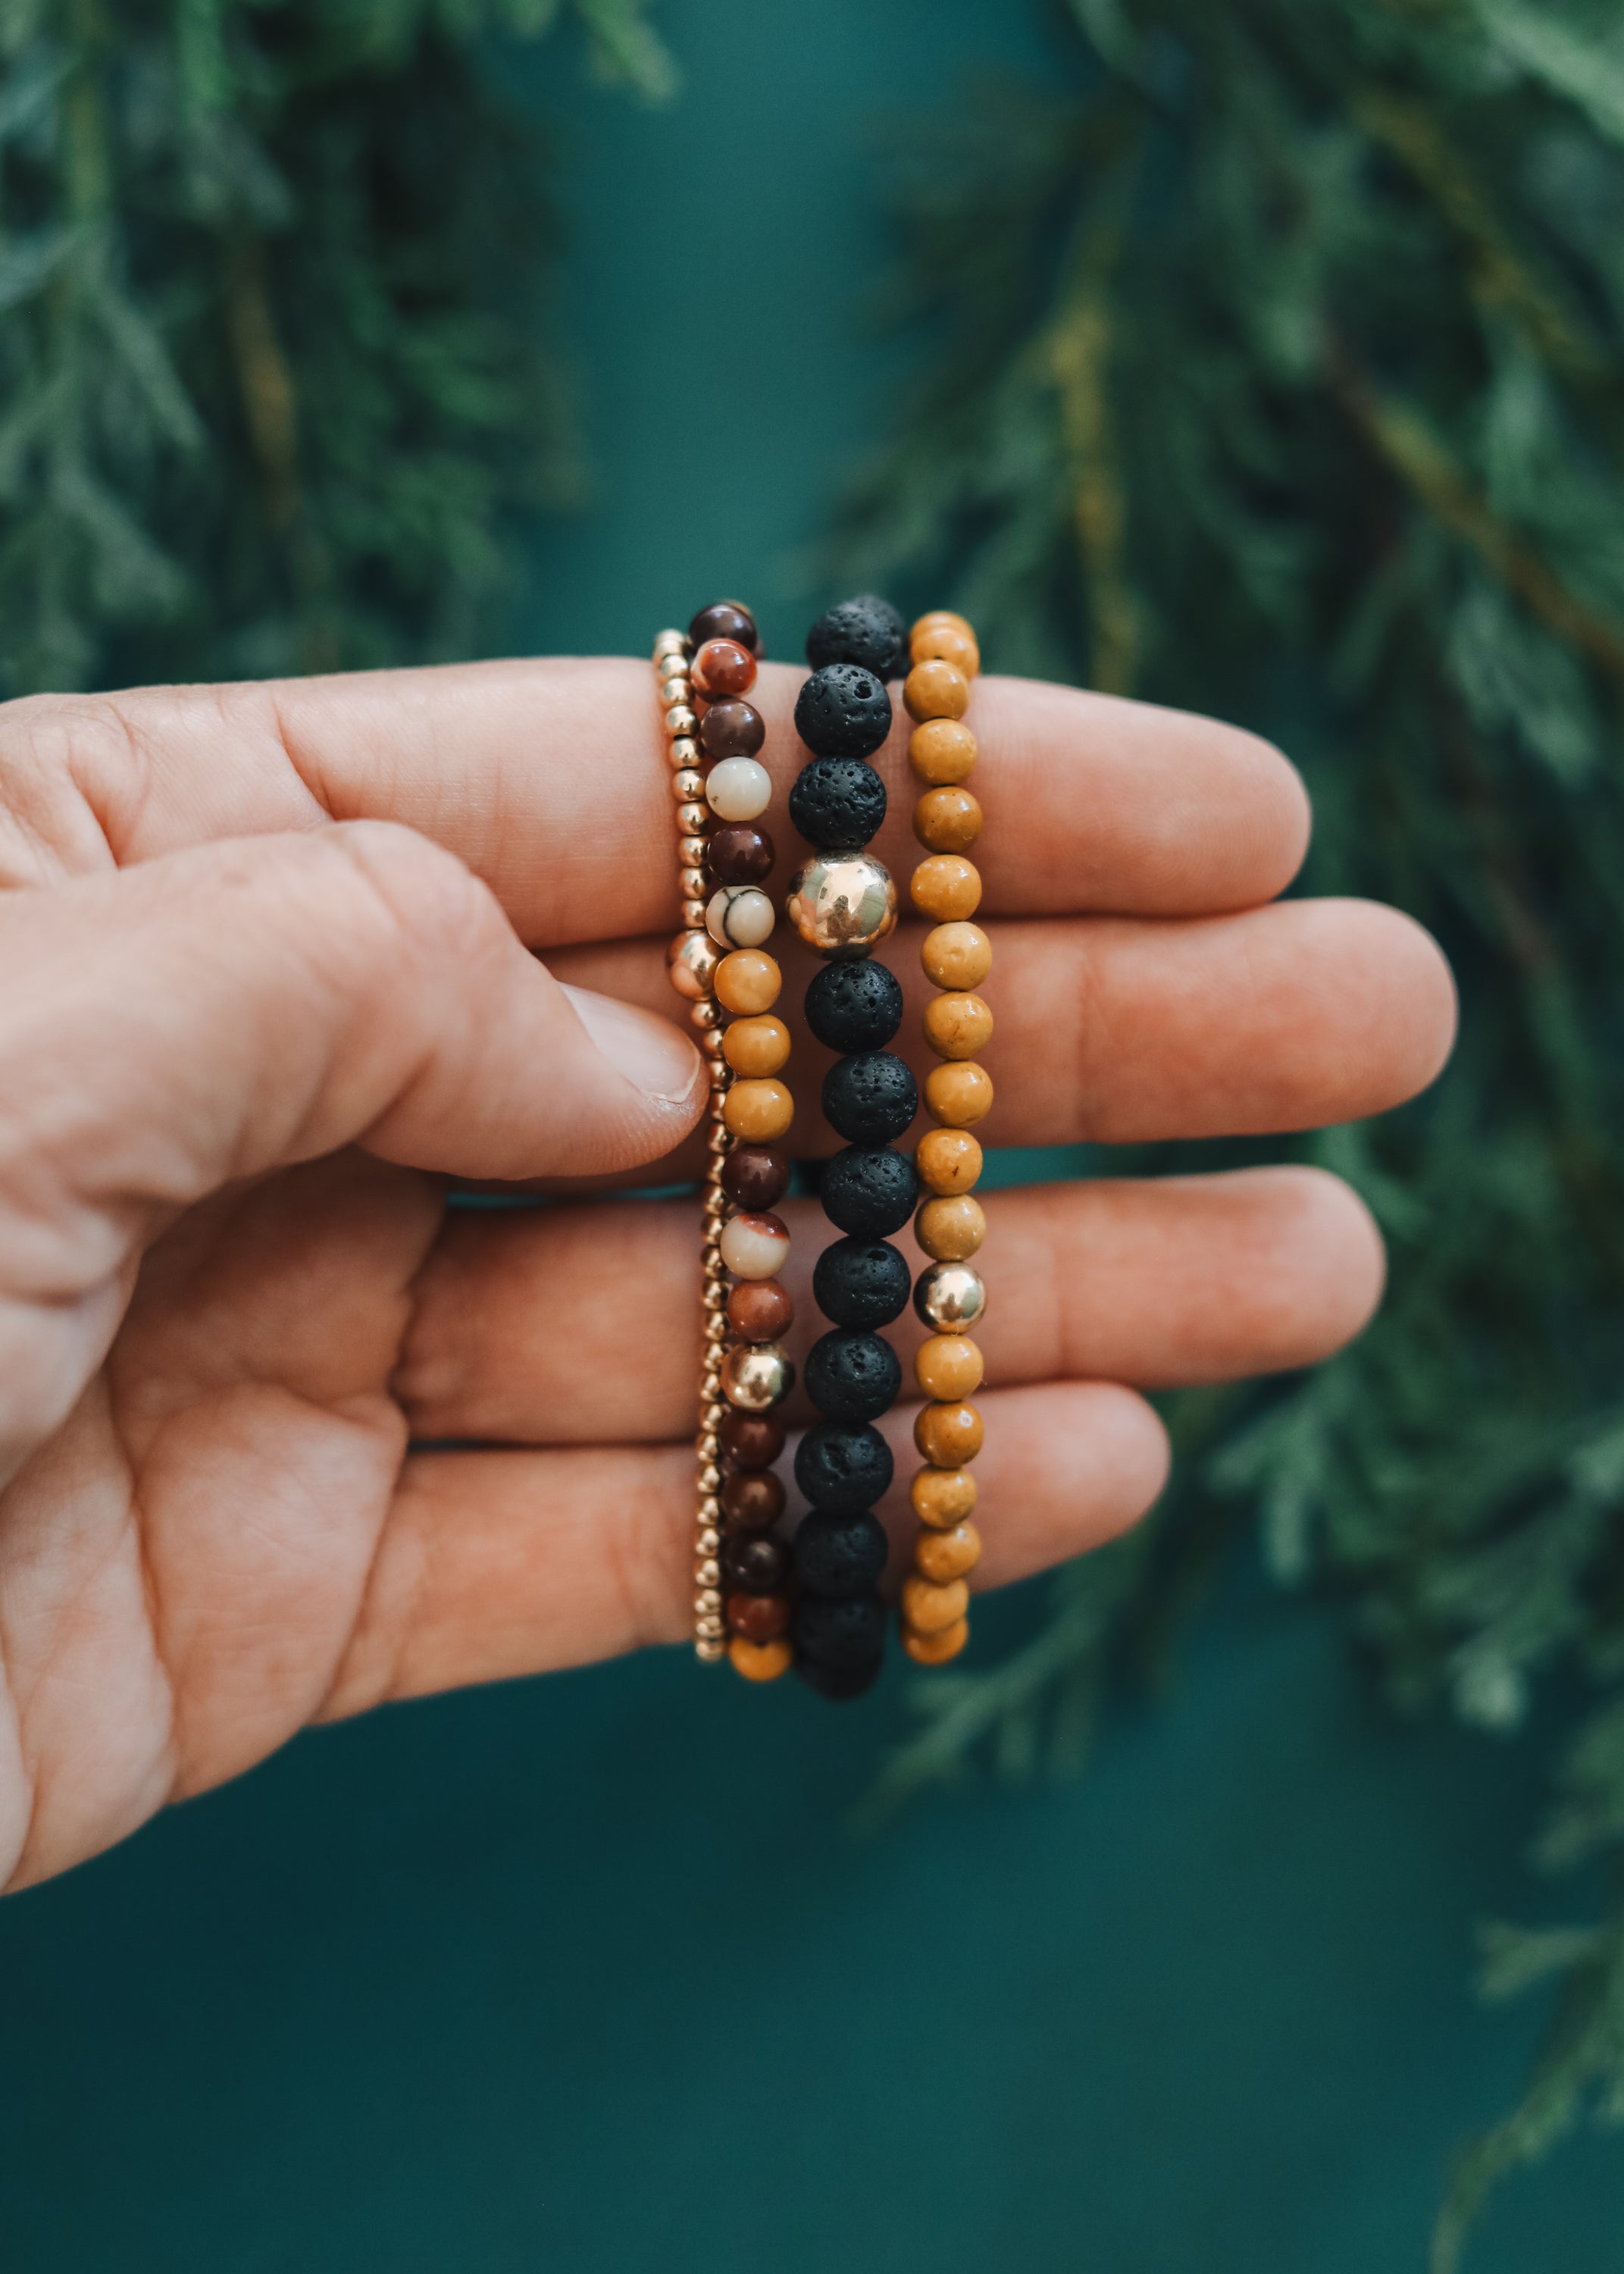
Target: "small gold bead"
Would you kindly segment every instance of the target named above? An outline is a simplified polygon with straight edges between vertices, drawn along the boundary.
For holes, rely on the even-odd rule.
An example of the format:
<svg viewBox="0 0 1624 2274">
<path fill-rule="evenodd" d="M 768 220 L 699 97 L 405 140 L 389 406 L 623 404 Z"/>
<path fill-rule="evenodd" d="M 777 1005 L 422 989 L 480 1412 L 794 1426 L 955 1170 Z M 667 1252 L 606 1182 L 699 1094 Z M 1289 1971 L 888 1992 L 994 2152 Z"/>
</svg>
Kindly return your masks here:
<svg viewBox="0 0 1624 2274">
<path fill-rule="evenodd" d="M 688 930 L 703 926 L 706 906 L 706 902 L 702 899 L 695 897 L 684 898 L 681 903 L 680 915 L 683 926 Z"/>
<path fill-rule="evenodd" d="M 695 1438 L 695 1450 L 698 1460 L 703 1463 L 719 1461 L 719 1440 L 715 1429 L 702 1429 Z"/>
<path fill-rule="evenodd" d="M 703 803 L 703 774 L 698 768 L 681 768 L 672 775 L 672 788 L 678 803 L 679 824 L 687 833 L 695 833 L 708 826 L 710 818 L 709 807 Z M 687 817 L 695 808 L 702 818 L 690 822 Z"/>
<path fill-rule="evenodd" d="M 695 1642 L 695 1657 L 704 1664 L 716 1664 L 726 1661 L 727 1655 L 726 1646 L 719 1634 L 716 1636 L 703 1635 Z"/>
<path fill-rule="evenodd" d="M 687 650 L 686 635 L 675 628 L 667 628 L 658 633 L 652 650 L 652 658 L 657 666 L 665 656 L 674 654 L 684 655 Z"/>
<path fill-rule="evenodd" d="M 722 1534 L 715 1526 L 704 1526 L 700 1529 L 696 1536 L 695 1546 L 698 1552 L 704 1555 L 711 1555 L 718 1553 Z"/>
<path fill-rule="evenodd" d="M 720 1058 L 710 1063 L 709 1070 L 710 1085 L 713 1090 L 726 1090 L 731 1084 L 733 1077 L 730 1070 Z"/>
<path fill-rule="evenodd" d="M 667 761 L 673 768 L 686 772 L 690 771 L 703 774 L 704 755 L 698 742 L 691 736 L 678 736 L 667 742 Z"/>
<path fill-rule="evenodd" d="M 700 1386 L 701 1397 L 706 1398 L 712 1398 L 719 1395 L 721 1388 L 721 1376 L 718 1369 L 709 1369 L 702 1377 Z"/>
<path fill-rule="evenodd" d="M 679 871 L 679 889 L 686 900 L 696 900 L 705 894 L 708 882 L 706 874 L 703 867 L 684 865 Z"/>
<path fill-rule="evenodd" d="M 702 1495 L 715 1495 L 720 1492 L 721 1474 L 718 1467 L 714 1463 L 705 1463 L 698 1467 L 696 1473 L 696 1484 Z"/>
<path fill-rule="evenodd" d="M 726 1035 L 721 1030 L 713 1028 L 702 1034 L 699 1045 L 703 1053 L 710 1058 L 726 1060 Z"/>
<path fill-rule="evenodd" d="M 677 809 L 678 825 L 684 839 L 690 839 L 697 833 L 695 826 L 697 818 L 705 809 L 692 802 L 679 806 Z"/>
<path fill-rule="evenodd" d="M 659 690 L 660 702 L 668 710 L 689 704 L 691 692 L 689 680 L 685 671 L 661 681 Z"/>
<path fill-rule="evenodd" d="M 665 716 L 665 727 L 668 735 L 673 737 L 693 736 L 698 725 L 695 713 L 687 702 L 680 702 L 666 710 Z"/>
<path fill-rule="evenodd" d="M 733 1148 L 732 1135 L 723 1126 L 712 1126 L 707 1136 L 707 1149 L 711 1156 L 724 1156 Z M 718 1118 L 721 1109 L 718 1108 L 717 1112 Z"/>
<path fill-rule="evenodd" d="M 695 1596 L 695 1609 L 697 1615 L 702 1616 L 721 1613 L 722 1599 L 718 1589 L 713 1585 L 699 1588 Z"/>
<path fill-rule="evenodd" d="M 720 1502 L 715 1495 L 703 1495 L 699 1499 L 696 1508 L 696 1522 L 700 1526 L 719 1528 L 721 1520 Z"/>
<path fill-rule="evenodd" d="M 708 839 L 701 834 L 685 834 L 680 836 L 678 841 L 678 857 L 680 866 L 704 867 L 708 847 Z"/>
<path fill-rule="evenodd" d="M 714 1029 L 721 1025 L 724 1014 L 712 997 L 705 997 L 693 1004 L 688 1013 L 691 1024 L 702 1030 Z"/>
<path fill-rule="evenodd" d="M 703 1589 L 713 1590 L 718 1588 L 721 1577 L 720 1566 L 713 1557 L 704 1556 L 696 1562 L 694 1575 L 695 1583 Z"/>
</svg>

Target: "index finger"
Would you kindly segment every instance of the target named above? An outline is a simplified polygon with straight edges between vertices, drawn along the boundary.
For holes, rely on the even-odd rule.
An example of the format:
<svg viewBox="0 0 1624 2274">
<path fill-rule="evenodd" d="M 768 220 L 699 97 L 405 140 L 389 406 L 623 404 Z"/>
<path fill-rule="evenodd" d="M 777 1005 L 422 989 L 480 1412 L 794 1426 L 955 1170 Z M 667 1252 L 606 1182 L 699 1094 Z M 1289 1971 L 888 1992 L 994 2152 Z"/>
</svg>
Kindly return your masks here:
<svg viewBox="0 0 1624 2274">
<path fill-rule="evenodd" d="M 139 862 L 201 840 L 370 817 L 404 822 L 453 851 L 493 889 L 522 937 L 538 948 L 662 930 L 678 922 L 672 794 L 651 672 L 626 659 L 550 659 L 207 688 L 141 689 L 108 697 L 33 697 L 0 711 L 0 757 L 7 780 L 33 783 L 32 810 L 19 846 L 83 840 L 82 811 L 42 832 L 38 807 L 57 784 L 87 808 L 117 862 Z M 989 818 L 976 851 L 989 914 L 1196 915 L 1251 907 L 1276 895 L 1294 875 L 1307 842 L 1308 803 L 1295 769 L 1265 742 L 1217 721 L 1055 685 L 989 677 L 977 681 L 969 719 L 981 749 L 974 781 Z M 782 884 L 800 851 L 783 801 L 807 754 L 792 725 L 801 670 L 765 665 L 753 697 L 765 718 Z M 875 848 L 900 879 L 919 855 L 909 827 L 917 785 L 906 761 L 908 723 L 898 701 L 897 724 L 875 763 L 888 782 L 891 811 Z"/>
</svg>

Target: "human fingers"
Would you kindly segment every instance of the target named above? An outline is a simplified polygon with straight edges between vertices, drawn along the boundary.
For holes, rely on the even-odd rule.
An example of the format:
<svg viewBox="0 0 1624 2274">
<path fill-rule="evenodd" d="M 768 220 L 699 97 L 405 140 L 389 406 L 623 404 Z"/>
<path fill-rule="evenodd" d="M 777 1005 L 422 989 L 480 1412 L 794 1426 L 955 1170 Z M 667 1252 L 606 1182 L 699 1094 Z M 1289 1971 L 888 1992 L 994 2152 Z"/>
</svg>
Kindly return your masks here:
<svg viewBox="0 0 1624 2274">
<path fill-rule="evenodd" d="M 394 1699 L 589 1661 L 646 1645 L 680 1641 L 692 1625 L 692 1448 L 663 1446 L 423 1453 L 409 1458 L 352 1638 L 320 1719 L 338 1718 Z M 1160 1492 L 1167 1473 L 1166 1436 L 1152 1409 L 1132 1391 L 1106 1382 L 989 1391 L 981 1400 L 989 1437 L 977 1465 L 985 1552 L 971 1585 L 994 1588 L 1102 1543 L 1140 1517 Z M 913 1409 L 897 1409 L 882 1422 L 906 1477 Z M 898 1484 L 881 1510 L 897 1540 L 908 1535 L 906 1492 Z"/>
<path fill-rule="evenodd" d="M 1425 1088 L 1446 1060 L 1455 1031 L 1455 998 L 1447 964 L 1425 931 L 1395 910 L 1353 900 L 1292 900 L 1227 917 L 1168 921 L 1105 918 L 1018 921 L 996 927 L 993 972 L 981 990 L 996 1019 L 992 1038 L 978 1056 L 993 1080 L 995 1111 L 976 1133 L 996 1144 L 1119 1143 L 1282 1132 L 1327 1126 L 1386 1111 Z M 560 952 L 548 960 L 560 975 L 674 1016 L 680 1008 L 665 977 L 662 944 L 651 939 Z M 842 1142 L 823 1119 L 817 1099 L 831 1056 L 799 1030 L 786 1077 L 797 1104 L 786 1146 L 800 1156 L 825 1156 Z M 936 1062 L 922 1044 L 920 1011 L 932 991 L 919 967 L 920 928 L 901 930 L 884 952 L 909 998 L 895 1050 L 911 1060 L 921 1083 Z M 785 1000 L 795 1004 L 815 967 L 810 958 L 786 952 Z M 697 1153 L 678 1154 L 664 1174 L 696 1174 Z"/>
<path fill-rule="evenodd" d="M 167 1216 L 225 1183 L 359 1141 L 383 1156 L 432 1169 L 509 1176 L 547 1168 L 611 1169 L 662 1152 L 698 1115 L 706 1089 L 699 1056 L 675 1028 L 632 1007 L 561 987 L 519 944 L 492 897 L 454 857 L 408 830 L 374 825 L 199 847 L 118 875 L 0 898 L 0 957 L 11 981 L 0 999 L 0 1455 L 14 1460 L 65 1413 L 116 1326 L 134 1251 Z"/>
<path fill-rule="evenodd" d="M 1342 1182 L 1316 1169 L 1286 1166 L 1206 1176 L 1044 1186 L 987 1193 L 984 1264 L 990 1304 L 976 1332 L 994 1385 L 1105 1379 L 1147 1388 L 1220 1381 L 1309 1364 L 1327 1356 L 1363 1329 L 1379 1300 L 1384 1272 L 1380 1239 L 1364 1206 Z M 674 1437 L 695 1427 L 699 1331 L 695 1216 L 691 1203 L 601 1202 L 513 1213 L 454 1212 L 420 1273 L 394 1386 L 417 1437 L 562 1444 Z M 793 1246 L 783 1277 L 796 1306 L 788 1344 L 798 1363 L 827 1324 L 812 1300 L 812 1267 L 829 1230 L 814 1201 L 784 1203 Z M 908 1358 L 923 1333 L 908 1313 L 888 1334 Z M 915 1273 L 924 1261 L 909 1230 L 896 1236 Z M 803 1399 L 788 1409 L 793 1419 L 810 1418 Z"/>
<path fill-rule="evenodd" d="M 0 709 L 0 880 L 28 882 L 89 865 L 142 861 L 208 839 L 319 827 L 330 818 L 402 820 L 453 851 L 492 887 L 524 938 L 538 947 L 673 928 L 678 917 L 669 768 L 649 666 L 624 659 L 552 659 L 219 687 L 144 689 L 102 697 L 34 697 Z M 1307 840 L 1308 807 L 1298 777 L 1281 754 L 1242 730 L 1194 716 L 1062 687 L 994 677 L 977 681 L 973 721 L 981 750 L 974 779 L 989 822 L 976 849 L 989 914 L 1090 911 L 1182 915 L 1250 906 L 1274 896 L 1295 874 Z M 776 817 L 806 753 L 792 727 L 800 670 L 767 665 L 752 696 L 764 716 Z M 890 787 L 891 813 L 875 848 L 900 877 L 919 856 L 909 823 L 918 788 L 905 758 L 908 722 L 898 705 L 898 724 L 875 762 Z M 780 817 L 780 875 L 786 877 L 800 842 Z"/>
</svg>

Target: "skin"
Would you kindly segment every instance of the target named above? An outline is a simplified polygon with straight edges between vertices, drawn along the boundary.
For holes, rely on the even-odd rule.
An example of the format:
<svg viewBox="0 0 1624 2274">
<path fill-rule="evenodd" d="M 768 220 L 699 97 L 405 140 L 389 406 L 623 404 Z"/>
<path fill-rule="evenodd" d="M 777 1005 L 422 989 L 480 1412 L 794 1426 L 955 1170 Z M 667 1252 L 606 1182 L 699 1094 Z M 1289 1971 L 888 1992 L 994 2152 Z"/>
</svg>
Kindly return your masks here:
<svg viewBox="0 0 1624 2274">
<path fill-rule="evenodd" d="M 672 802 L 645 665 L 584 659 L 19 702 L 0 716 L 0 1885 L 34 1883 L 117 1841 L 164 1804 L 245 1770 L 303 1726 L 406 1697 L 682 1639 L 688 1626 L 697 1316 L 693 1206 L 628 1202 L 613 1189 L 693 1174 L 703 1078 L 662 963 L 675 915 Z M 997 1142 L 1119 1141 L 1297 1130 L 1385 1111 L 1432 1080 L 1451 1044 L 1454 992 L 1438 949 L 1402 915 L 1364 903 L 1277 900 L 1305 850 L 1308 808 L 1297 774 L 1272 749 L 1229 727 L 1079 692 L 994 678 L 975 687 L 984 874 Z M 1103 1541 L 1142 1516 L 1164 1482 L 1168 1449 L 1144 1389 L 1301 1366 L 1333 1352 L 1369 1320 L 1383 1281 L 1380 1239 L 1355 1195 L 1318 1171 L 1280 1169 L 989 1194 L 982 1587 L 998 1585 Z M 768 666 L 760 679 L 785 883 L 795 672 Z M 575 1204 L 531 1214 L 446 1212 L 448 1180 L 538 1181 Z M 825 1056 L 800 1030 L 786 1076 L 800 1101 L 794 1148 L 833 1149 L 815 1103 Z M 913 792 L 900 729 L 881 757 L 893 809 L 876 850 L 906 877 Z M 810 1340 L 816 1212 L 791 1204 L 798 1352 Z M 886 952 L 914 995 L 904 1033 L 917 1032 L 919 926 L 903 926 Z M 905 1480 L 911 1407 L 889 1420 Z M 785 952 L 787 1005 L 809 970 Z"/>
</svg>

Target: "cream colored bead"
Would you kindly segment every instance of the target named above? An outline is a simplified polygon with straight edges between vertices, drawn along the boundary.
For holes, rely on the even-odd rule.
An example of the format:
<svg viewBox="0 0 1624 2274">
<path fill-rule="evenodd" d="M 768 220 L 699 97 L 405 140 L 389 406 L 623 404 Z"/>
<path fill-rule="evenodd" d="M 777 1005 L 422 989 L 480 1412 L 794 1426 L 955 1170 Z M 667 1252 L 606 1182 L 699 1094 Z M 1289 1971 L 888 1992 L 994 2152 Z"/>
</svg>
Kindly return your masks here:
<svg viewBox="0 0 1624 2274">
<path fill-rule="evenodd" d="M 776 919 L 773 905 L 767 894 L 756 886 L 718 886 L 707 903 L 705 921 L 712 937 L 726 947 L 759 947 L 771 936 Z"/>
<path fill-rule="evenodd" d="M 711 770 L 705 785 L 705 794 L 712 812 L 724 821 L 742 822 L 755 819 L 766 809 L 771 800 L 771 778 L 766 768 L 752 757 L 736 757 L 724 759 Z"/>
<path fill-rule="evenodd" d="M 723 1229 L 719 1244 L 722 1259 L 737 1277 L 761 1281 L 776 1276 L 786 1260 L 790 1250 L 789 1236 L 778 1217 L 765 1214 L 745 1213 L 733 1216 Z"/>
</svg>

